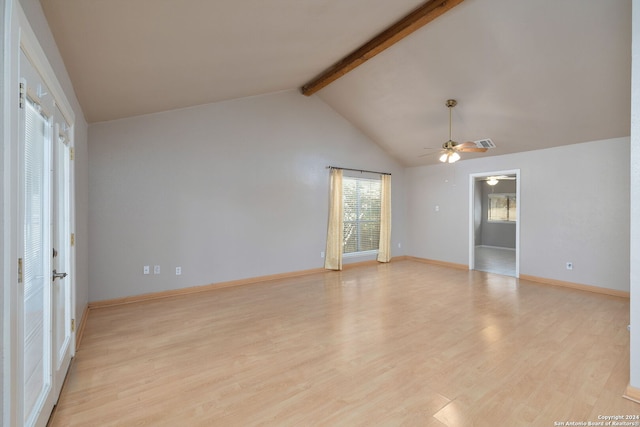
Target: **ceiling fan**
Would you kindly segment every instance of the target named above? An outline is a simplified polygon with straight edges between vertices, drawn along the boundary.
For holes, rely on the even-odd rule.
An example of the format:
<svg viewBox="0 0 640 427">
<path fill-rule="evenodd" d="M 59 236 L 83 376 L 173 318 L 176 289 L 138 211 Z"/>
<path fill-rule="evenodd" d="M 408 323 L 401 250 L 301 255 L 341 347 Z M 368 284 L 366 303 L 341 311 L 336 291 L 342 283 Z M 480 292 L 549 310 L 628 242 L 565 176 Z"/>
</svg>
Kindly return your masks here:
<svg viewBox="0 0 640 427">
<path fill-rule="evenodd" d="M 464 152 L 485 152 L 488 150 L 488 146 L 495 146 L 491 140 L 480 141 L 486 143 L 480 145 L 475 142 L 471 141 L 460 143 L 452 140 L 452 108 L 457 105 L 457 101 L 454 99 L 447 100 L 445 105 L 449 108 L 449 140 L 442 145 L 441 155 L 438 159 L 444 163 L 454 163 L 460 159 L 459 153 Z"/>
</svg>

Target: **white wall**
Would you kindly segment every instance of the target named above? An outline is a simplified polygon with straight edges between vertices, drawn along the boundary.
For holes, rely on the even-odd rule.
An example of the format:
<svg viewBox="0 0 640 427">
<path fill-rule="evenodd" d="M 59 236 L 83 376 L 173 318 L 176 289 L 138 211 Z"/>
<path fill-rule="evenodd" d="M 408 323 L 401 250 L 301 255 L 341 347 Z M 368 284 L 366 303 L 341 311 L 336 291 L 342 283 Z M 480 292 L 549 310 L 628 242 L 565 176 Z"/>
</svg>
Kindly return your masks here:
<svg viewBox="0 0 640 427">
<path fill-rule="evenodd" d="M 629 289 L 629 138 L 618 138 L 508 155 L 461 161 L 453 165 L 438 165 L 410 168 L 406 171 L 408 210 L 407 218 L 408 240 L 407 254 L 420 257 L 468 265 L 469 225 L 469 174 L 520 168 L 521 189 L 519 202 L 521 207 L 520 273 L 535 276 L 626 291 Z M 565 268 L 566 261 L 573 261 L 574 269 L 570 271 Z"/>
<path fill-rule="evenodd" d="M 27 18 L 40 43 L 55 74 L 67 97 L 75 114 L 75 128 L 74 135 L 75 157 L 73 164 L 75 171 L 75 185 L 76 257 L 76 275 L 75 279 L 76 289 L 76 302 L 75 317 L 79 322 L 87 305 L 89 292 L 88 225 L 88 152 L 87 147 L 88 129 L 82 110 L 74 92 L 73 87 L 54 39 L 38 0 L 19 0 Z"/>
<path fill-rule="evenodd" d="M 630 189 L 631 208 L 630 243 L 630 283 L 631 291 L 630 314 L 630 322 L 632 326 L 630 337 L 630 385 L 640 390 L 640 0 L 633 0 L 632 17 L 633 26 L 632 37 L 632 69 L 631 144 L 630 166 L 631 170 Z"/>
<path fill-rule="evenodd" d="M 91 125 L 89 129 L 90 152 L 90 300 L 95 301 L 260 276 L 320 268 L 324 265 L 320 254 L 325 248 L 328 204 L 329 165 L 392 172 L 393 244 L 397 256 L 404 232 L 403 168 L 317 97 L 303 97 L 296 91 L 282 92 Z M 143 265 L 161 265 L 161 275 L 143 275 Z M 182 266 L 182 276 L 175 276 L 175 266 Z"/>
</svg>

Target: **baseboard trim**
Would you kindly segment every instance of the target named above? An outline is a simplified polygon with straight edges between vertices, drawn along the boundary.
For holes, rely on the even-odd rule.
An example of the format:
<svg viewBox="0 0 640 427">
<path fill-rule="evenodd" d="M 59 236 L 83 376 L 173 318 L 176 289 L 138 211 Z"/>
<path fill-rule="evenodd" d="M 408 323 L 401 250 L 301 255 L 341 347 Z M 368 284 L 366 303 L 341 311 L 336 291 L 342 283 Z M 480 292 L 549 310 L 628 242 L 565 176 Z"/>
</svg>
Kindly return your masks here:
<svg viewBox="0 0 640 427">
<path fill-rule="evenodd" d="M 441 266 L 461 270 L 469 270 L 469 266 L 465 264 L 461 264 L 443 261 L 422 258 L 410 256 L 406 256 L 405 259 L 419 262 L 428 264 Z"/>
<path fill-rule="evenodd" d="M 88 304 L 85 308 L 81 319 L 77 326 L 76 331 L 76 341 L 75 348 L 76 352 L 79 349 L 83 336 L 87 321 L 90 309 L 89 305 Z"/>
<path fill-rule="evenodd" d="M 601 287 L 557 280 L 555 279 L 544 278 L 535 276 L 520 274 L 520 280 L 524 280 L 554 286 L 570 288 L 585 291 L 619 297 L 626 298 L 630 298 L 630 292 L 623 291 Z"/>
<path fill-rule="evenodd" d="M 210 291 L 220 289 L 271 281 L 304 276 L 321 273 L 329 273 L 333 271 L 322 268 L 303 270 L 293 272 L 261 276 L 244 279 L 222 282 L 199 286 L 143 294 L 120 298 L 90 302 L 88 306 L 88 310 L 159 299 Z M 380 263 L 374 259 L 368 261 L 356 262 L 347 264 L 343 264 L 343 270 L 352 268 L 379 265 Z M 406 258 L 403 256 L 392 258 L 392 262 L 400 261 Z"/>
<path fill-rule="evenodd" d="M 633 401 L 637 403 L 640 403 L 640 389 L 638 388 L 633 387 L 629 384 L 626 389 L 625 393 L 623 397 L 629 400 Z"/>
<path fill-rule="evenodd" d="M 91 302 L 89 304 L 90 309 L 102 308 L 139 302 L 197 293 L 226 288 L 276 280 L 326 272 L 327 270 L 320 268 L 315 269 L 305 270 L 300 271 L 255 277 L 230 281 L 215 283 L 207 285 L 197 286 L 143 294 L 120 298 Z"/>
</svg>

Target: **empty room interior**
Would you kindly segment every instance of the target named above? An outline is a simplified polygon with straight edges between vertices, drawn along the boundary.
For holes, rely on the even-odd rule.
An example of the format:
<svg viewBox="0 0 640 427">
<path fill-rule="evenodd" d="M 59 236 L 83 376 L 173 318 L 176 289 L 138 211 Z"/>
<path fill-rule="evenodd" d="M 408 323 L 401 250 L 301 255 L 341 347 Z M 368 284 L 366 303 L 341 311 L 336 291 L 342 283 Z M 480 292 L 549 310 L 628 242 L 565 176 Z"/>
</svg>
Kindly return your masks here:
<svg viewBox="0 0 640 427">
<path fill-rule="evenodd" d="M 2 197 L 2 377 L 0 417 L 4 426 L 473 426 L 640 425 L 640 0 L 440 0 L 198 1 L 2 0 Z"/>
</svg>

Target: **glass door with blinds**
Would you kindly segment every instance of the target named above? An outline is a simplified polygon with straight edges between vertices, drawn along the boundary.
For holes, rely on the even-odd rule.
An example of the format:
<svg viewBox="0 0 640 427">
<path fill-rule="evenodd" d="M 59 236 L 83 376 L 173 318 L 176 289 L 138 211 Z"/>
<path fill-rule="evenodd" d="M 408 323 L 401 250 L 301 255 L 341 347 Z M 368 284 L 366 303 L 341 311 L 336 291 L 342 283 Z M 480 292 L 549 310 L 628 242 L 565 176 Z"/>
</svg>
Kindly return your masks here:
<svg viewBox="0 0 640 427">
<path fill-rule="evenodd" d="M 18 341 L 19 355 L 18 362 L 19 418 L 24 426 L 45 426 L 58 396 L 73 353 L 71 327 L 71 287 L 67 272 L 71 266 L 70 219 L 70 170 L 68 136 L 65 130 L 68 126 L 49 89 L 27 55 L 22 50 L 20 58 L 20 128 L 19 215 L 22 230 L 18 237 L 19 268 L 18 281 Z"/>
</svg>

